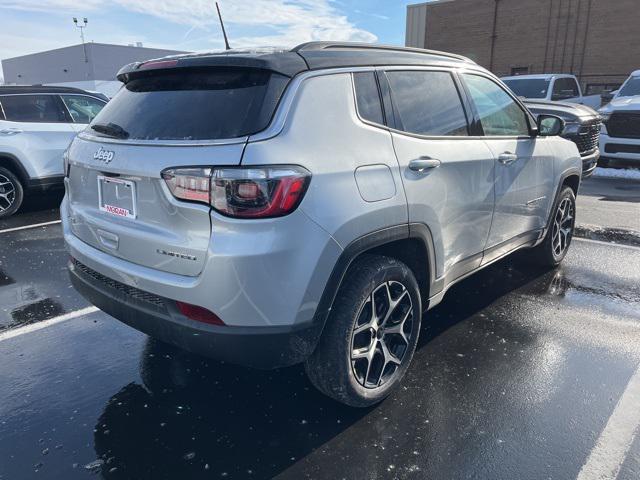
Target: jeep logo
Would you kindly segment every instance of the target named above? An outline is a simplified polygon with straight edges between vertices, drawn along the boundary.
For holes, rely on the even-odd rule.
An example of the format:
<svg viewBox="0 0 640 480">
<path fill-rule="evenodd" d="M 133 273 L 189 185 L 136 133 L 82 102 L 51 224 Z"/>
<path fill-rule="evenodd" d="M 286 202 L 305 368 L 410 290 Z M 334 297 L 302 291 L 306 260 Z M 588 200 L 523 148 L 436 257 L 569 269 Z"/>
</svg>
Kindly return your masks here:
<svg viewBox="0 0 640 480">
<path fill-rule="evenodd" d="M 106 150 L 101 147 L 98 151 L 96 151 L 94 155 L 94 159 L 102 161 L 107 164 L 111 162 L 114 157 L 114 152 L 112 151 Z"/>
</svg>

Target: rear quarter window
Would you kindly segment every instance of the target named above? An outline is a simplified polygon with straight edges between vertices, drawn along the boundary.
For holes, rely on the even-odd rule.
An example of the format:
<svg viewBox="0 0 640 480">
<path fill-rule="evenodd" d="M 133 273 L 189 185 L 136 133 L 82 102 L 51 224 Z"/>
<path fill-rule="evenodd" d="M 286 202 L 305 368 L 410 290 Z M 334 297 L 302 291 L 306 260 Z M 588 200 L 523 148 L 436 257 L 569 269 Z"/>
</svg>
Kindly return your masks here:
<svg viewBox="0 0 640 480">
<path fill-rule="evenodd" d="M 374 72 L 359 72 L 353 74 L 358 112 L 362 119 L 376 124 L 383 125 L 384 121 L 382 105 L 377 83 Z"/>
<path fill-rule="evenodd" d="M 240 137 L 256 133 L 267 127 L 288 81 L 288 77 L 262 70 L 234 69 L 208 69 L 198 70 L 177 69 L 173 71 L 157 72 L 146 72 L 145 77 L 130 80 L 95 118 L 92 124 L 115 124 L 124 130 L 128 139 L 151 140 L 210 140 Z"/>
<path fill-rule="evenodd" d="M 29 95 L 8 95 L 0 96 L 0 101 L 5 117 L 7 121 L 24 122 L 57 123 L 61 123 L 68 122 L 64 109 L 56 95 L 39 94 Z"/>
</svg>

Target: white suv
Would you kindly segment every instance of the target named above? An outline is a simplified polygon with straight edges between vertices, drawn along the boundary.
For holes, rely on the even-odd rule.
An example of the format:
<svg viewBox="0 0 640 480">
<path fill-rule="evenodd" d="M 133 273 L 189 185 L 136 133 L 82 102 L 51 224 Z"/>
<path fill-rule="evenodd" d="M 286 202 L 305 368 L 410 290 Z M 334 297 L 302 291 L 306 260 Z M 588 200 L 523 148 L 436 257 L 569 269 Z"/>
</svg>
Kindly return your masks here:
<svg viewBox="0 0 640 480">
<path fill-rule="evenodd" d="M 600 109 L 604 124 L 601 132 L 600 143 L 601 159 L 600 164 L 606 164 L 609 159 L 620 159 L 629 161 L 640 162 L 640 70 L 636 70 L 629 77 L 618 91 L 609 104 Z"/>
<path fill-rule="evenodd" d="M 55 187 L 63 187 L 63 153 L 75 135 L 85 128 L 106 103 L 106 97 L 74 88 L 29 86 L 0 86 L 0 218 L 10 216 L 20 208 L 25 193 Z"/>
</svg>

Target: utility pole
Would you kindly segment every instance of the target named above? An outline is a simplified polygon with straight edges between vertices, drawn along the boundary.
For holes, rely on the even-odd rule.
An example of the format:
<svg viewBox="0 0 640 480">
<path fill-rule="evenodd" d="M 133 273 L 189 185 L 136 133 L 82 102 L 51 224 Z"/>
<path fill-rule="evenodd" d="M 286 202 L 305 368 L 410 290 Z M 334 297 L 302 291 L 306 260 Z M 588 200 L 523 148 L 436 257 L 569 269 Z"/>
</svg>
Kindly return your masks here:
<svg viewBox="0 0 640 480">
<path fill-rule="evenodd" d="M 77 18 L 73 16 L 73 21 L 76 27 L 80 29 L 80 33 L 82 42 L 83 49 L 85 61 L 85 63 L 88 63 L 88 59 L 87 54 L 85 42 L 84 32 L 84 28 L 86 28 L 88 21 L 88 20 L 85 16 L 83 19 L 83 25 L 79 23 Z"/>
</svg>

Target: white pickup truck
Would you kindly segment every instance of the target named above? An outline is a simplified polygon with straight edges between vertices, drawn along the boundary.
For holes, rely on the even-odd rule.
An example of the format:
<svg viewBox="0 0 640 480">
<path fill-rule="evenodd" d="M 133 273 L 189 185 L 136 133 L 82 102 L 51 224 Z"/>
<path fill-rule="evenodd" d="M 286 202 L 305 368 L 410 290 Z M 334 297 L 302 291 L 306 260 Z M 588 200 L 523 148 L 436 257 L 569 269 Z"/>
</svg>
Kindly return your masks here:
<svg viewBox="0 0 640 480">
<path fill-rule="evenodd" d="M 640 69 L 631 74 L 609 103 L 603 107 L 599 111 L 604 123 L 600 139 L 600 148 L 602 156 L 600 164 L 605 165 L 612 159 L 624 160 L 640 165 Z"/>
<path fill-rule="evenodd" d="M 530 100 L 562 101 L 586 105 L 596 109 L 600 106 L 601 99 L 600 95 L 596 95 L 584 97 L 581 90 L 579 83 L 574 75 L 564 74 L 542 74 L 538 75 L 526 75 L 502 77 L 502 81 L 518 96 Z"/>
</svg>

